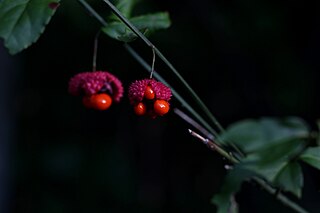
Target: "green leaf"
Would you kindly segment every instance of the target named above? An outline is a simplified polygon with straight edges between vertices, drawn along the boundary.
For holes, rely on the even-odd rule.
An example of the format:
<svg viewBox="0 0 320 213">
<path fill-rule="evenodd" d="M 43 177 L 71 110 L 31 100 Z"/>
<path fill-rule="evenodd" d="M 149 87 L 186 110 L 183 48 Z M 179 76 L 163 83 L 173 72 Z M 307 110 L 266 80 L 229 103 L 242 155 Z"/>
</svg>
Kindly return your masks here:
<svg viewBox="0 0 320 213">
<path fill-rule="evenodd" d="M 221 136 L 221 139 L 225 144 L 232 143 L 238 146 L 246 153 L 251 153 L 265 148 L 273 145 L 287 142 L 289 140 L 306 137 L 308 134 L 308 128 L 304 121 L 298 118 L 294 117 L 290 117 L 283 119 L 263 118 L 259 120 L 246 120 L 238 122 L 230 126 Z"/>
<path fill-rule="evenodd" d="M 320 170 L 320 147 L 311 147 L 309 148 L 303 152 L 303 153 L 300 157 L 300 159 L 312 166 Z"/>
<path fill-rule="evenodd" d="M 280 171 L 275 179 L 274 183 L 278 186 L 287 191 L 291 192 L 300 198 L 301 196 L 301 189 L 303 185 L 303 175 L 301 167 L 297 162 L 290 162 Z"/>
<path fill-rule="evenodd" d="M 131 16 L 132 11 L 135 4 L 136 4 L 136 0 L 116 0 L 114 4 L 119 11 L 127 18 L 130 18 Z M 113 14 L 107 19 L 112 20 L 119 20 L 117 16 Z"/>
<path fill-rule="evenodd" d="M 254 175 L 251 171 L 244 169 L 240 167 L 236 167 L 228 173 L 223 184 L 219 193 L 215 195 L 212 199 L 212 203 L 216 205 L 217 207 L 217 213 L 236 212 L 237 212 L 236 204 L 234 198 L 235 193 L 237 193 L 240 189 L 241 185 L 244 180 L 248 179 Z"/>
<path fill-rule="evenodd" d="M 140 16 L 135 17 L 130 19 L 130 22 L 141 31 L 144 33 L 151 32 L 155 31 L 156 30 L 168 28 L 170 25 L 170 21 L 169 14 L 165 12 L 160 12 L 162 13 L 158 13 Z M 126 25 L 121 22 L 116 21 L 118 22 L 113 22 L 102 28 L 102 31 L 112 38 L 125 42 L 128 42 L 132 41 L 138 37 L 126 26 Z"/>
<path fill-rule="evenodd" d="M 36 42 L 40 35 L 44 30 L 46 25 L 50 20 L 52 16 L 55 12 L 58 5 L 59 0 L 3 0 L 0 4 L 0 35 L 4 40 L 4 44 L 9 50 L 10 54 L 15 54 L 31 45 L 34 42 Z"/>
</svg>

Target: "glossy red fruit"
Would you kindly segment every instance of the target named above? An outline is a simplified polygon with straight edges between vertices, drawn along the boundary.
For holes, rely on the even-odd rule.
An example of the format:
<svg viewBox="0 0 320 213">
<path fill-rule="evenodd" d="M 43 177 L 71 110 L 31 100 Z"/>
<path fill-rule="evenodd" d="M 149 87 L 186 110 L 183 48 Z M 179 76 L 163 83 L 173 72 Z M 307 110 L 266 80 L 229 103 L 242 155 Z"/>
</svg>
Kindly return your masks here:
<svg viewBox="0 0 320 213">
<path fill-rule="evenodd" d="M 84 96 L 82 99 L 82 101 L 83 105 L 87 108 L 92 108 L 91 100 L 91 96 Z"/>
<path fill-rule="evenodd" d="M 167 101 L 163 100 L 156 100 L 154 103 L 154 111 L 156 114 L 161 116 L 167 113 L 168 113 L 168 112 L 170 108 L 169 103 Z"/>
<path fill-rule="evenodd" d="M 145 114 L 146 112 L 146 108 L 145 104 L 144 104 L 141 102 L 137 104 L 134 108 L 134 110 L 135 114 L 141 116 Z"/>
<path fill-rule="evenodd" d="M 155 94 L 151 87 L 149 86 L 147 86 L 145 91 L 144 96 L 146 99 L 151 100 L 155 98 Z"/>
<path fill-rule="evenodd" d="M 91 105 L 91 107 L 97 110 L 104 110 L 108 109 L 111 105 L 112 104 L 112 100 L 110 96 L 108 94 L 102 93 L 100 94 L 96 94 L 92 95 L 90 99 Z"/>
</svg>

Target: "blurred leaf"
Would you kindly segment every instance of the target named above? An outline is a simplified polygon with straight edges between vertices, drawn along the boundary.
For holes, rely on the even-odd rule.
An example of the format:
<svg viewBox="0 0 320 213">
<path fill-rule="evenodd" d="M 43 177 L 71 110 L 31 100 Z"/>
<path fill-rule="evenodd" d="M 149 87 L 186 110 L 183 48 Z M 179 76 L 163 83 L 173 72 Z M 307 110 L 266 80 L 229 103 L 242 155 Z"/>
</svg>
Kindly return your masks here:
<svg viewBox="0 0 320 213">
<path fill-rule="evenodd" d="M 280 171 L 275 179 L 274 183 L 282 188 L 287 191 L 291 192 L 300 198 L 301 196 L 301 189 L 303 185 L 303 174 L 301 168 L 301 166 L 296 162 L 290 162 Z"/>
<path fill-rule="evenodd" d="M 254 152 L 258 150 L 264 149 L 269 146 L 276 144 L 284 143 L 290 140 L 297 138 L 302 138 L 308 136 L 308 128 L 304 121 L 298 118 L 294 117 L 289 117 L 284 119 L 264 118 L 257 120 L 247 120 L 241 121 L 231 125 L 221 136 L 222 141 L 226 143 L 232 143 L 240 147 L 245 153 L 249 153 Z"/>
<path fill-rule="evenodd" d="M 300 157 L 300 159 L 312 166 L 320 170 L 320 147 L 311 147 L 304 151 L 303 153 Z"/>
<path fill-rule="evenodd" d="M 168 28 L 169 27 L 171 23 L 170 22 L 169 14 L 165 12 L 161 12 L 159 13 L 151 14 L 147 15 L 139 16 L 129 19 L 130 22 L 141 31 L 145 34 L 147 32 L 152 32 L 156 30 Z M 102 31 L 112 38 L 125 42 L 129 42 L 132 41 L 138 37 L 126 26 L 126 25 L 121 22 L 116 21 L 118 22 L 113 22 L 102 28 Z"/>
<path fill-rule="evenodd" d="M 119 11 L 127 18 L 130 18 L 131 16 L 132 11 L 134 6 L 136 2 L 136 0 L 116 0 L 114 4 Z M 117 16 L 113 14 L 111 14 L 109 18 L 109 20 L 119 20 Z"/>
<path fill-rule="evenodd" d="M 46 25 L 50 20 L 52 16 L 55 12 L 58 5 L 59 0 L 14 0 L 16 1 L 8 0 L 3 0 L 0 4 L 0 35 L 4 40 L 4 44 L 9 50 L 10 54 L 15 54 L 31 45 L 34 42 L 36 42 L 40 35 L 44 30 Z"/>
<path fill-rule="evenodd" d="M 236 167 L 228 173 L 223 184 L 221 188 L 221 191 L 212 198 L 212 203 L 214 203 L 217 207 L 217 213 L 223 213 L 230 212 L 234 213 L 237 212 L 237 206 L 234 199 L 234 195 L 240 190 L 241 185 L 244 180 L 248 179 L 254 175 L 251 171 L 244 169 L 240 167 Z"/>
</svg>

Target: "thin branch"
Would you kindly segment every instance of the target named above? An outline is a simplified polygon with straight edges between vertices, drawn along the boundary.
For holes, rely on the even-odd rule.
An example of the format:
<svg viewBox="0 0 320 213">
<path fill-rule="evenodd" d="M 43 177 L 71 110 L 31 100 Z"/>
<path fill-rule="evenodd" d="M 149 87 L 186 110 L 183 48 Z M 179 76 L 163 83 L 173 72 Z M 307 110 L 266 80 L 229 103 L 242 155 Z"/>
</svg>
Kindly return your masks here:
<svg viewBox="0 0 320 213">
<path fill-rule="evenodd" d="M 150 75 L 150 80 L 153 76 L 154 70 L 155 60 L 156 56 L 155 55 L 155 48 L 153 45 L 152 50 L 152 56 L 153 54 L 152 63 Z"/>
<path fill-rule="evenodd" d="M 213 141 L 206 138 L 205 138 L 197 133 L 189 129 L 188 128 L 189 133 L 194 137 L 198 139 L 202 142 L 210 149 L 217 152 L 222 156 L 227 159 L 232 163 L 239 163 L 239 160 L 237 159 L 232 155 L 227 152 Z"/>
<path fill-rule="evenodd" d="M 97 59 L 98 43 L 98 39 L 101 31 L 100 30 L 96 33 L 94 41 L 93 55 L 93 59 L 92 70 L 94 73 L 96 70 L 97 65 L 96 64 Z"/>
<path fill-rule="evenodd" d="M 293 201 L 292 201 L 284 195 L 280 192 L 274 197 L 286 206 L 290 208 L 299 213 L 308 213 L 308 211 L 307 211 Z M 252 179 L 259 184 L 264 190 L 271 194 L 276 194 L 276 192 L 277 190 L 273 188 L 267 183 L 263 180 L 259 178 L 255 177 Z"/>
<path fill-rule="evenodd" d="M 79 3 L 86 9 L 88 13 L 92 16 L 104 26 L 107 26 L 107 22 L 91 7 L 85 0 L 78 0 Z"/>
<path fill-rule="evenodd" d="M 174 108 L 173 110 L 175 114 L 179 116 L 181 118 L 186 122 L 193 126 L 195 128 L 208 138 L 211 140 L 215 139 L 213 138 L 215 137 L 211 134 L 204 128 L 198 123 L 182 111 L 179 109 L 178 108 Z"/>
</svg>

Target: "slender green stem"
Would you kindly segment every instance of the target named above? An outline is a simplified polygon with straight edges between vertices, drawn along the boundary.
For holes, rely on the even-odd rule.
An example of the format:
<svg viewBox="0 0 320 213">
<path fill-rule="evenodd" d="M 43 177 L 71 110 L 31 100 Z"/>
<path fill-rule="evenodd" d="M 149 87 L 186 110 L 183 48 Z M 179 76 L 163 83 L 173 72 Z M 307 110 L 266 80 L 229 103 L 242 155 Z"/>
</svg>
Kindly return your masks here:
<svg viewBox="0 0 320 213">
<path fill-rule="evenodd" d="M 190 117 L 185 113 L 179 109 L 178 108 L 174 108 L 173 110 L 176 115 L 177 115 L 184 120 L 184 121 L 188 123 L 195 128 L 205 136 L 209 139 L 212 140 L 214 139 L 214 136 L 210 133 L 197 122 Z"/>
<path fill-rule="evenodd" d="M 91 7 L 85 0 L 78 0 L 78 1 L 87 11 L 90 15 L 91 15 L 104 26 L 107 26 L 107 22 Z"/>
<path fill-rule="evenodd" d="M 96 70 L 97 65 L 96 64 L 97 59 L 98 43 L 98 39 L 101 31 L 99 30 L 95 36 L 94 43 L 93 54 L 93 58 L 92 71 L 95 72 Z"/>
<path fill-rule="evenodd" d="M 155 55 L 155 51 L 154 47 L 152 47 L 152 51 L 153 55 L 152 53 L 153 56 L 151 69 L 150 76 L 150 80 L 153 76 L 154 70 L 155 60 L 156 56 Z"/>
<path fill-rule="evenodd" d="M 211 120 L 216 127 L 221 131 L 223 132 L 224 130 L 220 123 L 217 120 L 210 111 L 200 98 L 190 86 L 179 73 L 175 68 L 168 60 L 160 51 L 160 50 L 155 47 L 133 24 L 131 24 L 129 20 L 121 14 L 121 12 L 108 0 L 103 0 L 111 9 L 114 14 L 130 29 L 139 37 L 150 47 L 154 49 L 156 53 L 159 57 L 173 72 L 182 83 L 189 91 L 191 95 L 196 101 L 196 102 L 199 106 L 204 112 Z"/>
<path fill-rule="evenodd" d="M 279 193 L 275 196 L 277 200 L 278 200 L 285 205 L 290 208 L 299 213 L 308 213 L 308 211 L 307 211 L 294 202 L 289 199 L 284 195 L 281 193 Z M 268 185 L 265 181 L 259 178 L 256 177 L 252 179 L 259 184 L 263 189 L 271 194 L 276 194 L 277 190 Z"/>
</svg>

